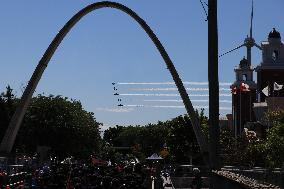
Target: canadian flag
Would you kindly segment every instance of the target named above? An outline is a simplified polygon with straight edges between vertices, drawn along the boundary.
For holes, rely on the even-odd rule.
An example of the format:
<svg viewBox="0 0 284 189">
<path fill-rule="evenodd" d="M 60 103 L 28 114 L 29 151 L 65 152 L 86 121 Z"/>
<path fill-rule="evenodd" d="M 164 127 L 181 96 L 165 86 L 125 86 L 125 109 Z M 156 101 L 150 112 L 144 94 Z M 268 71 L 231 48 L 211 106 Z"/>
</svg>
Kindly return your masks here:
<svg viewBox="0 0 284 189">
<path fill-rule="evenodd" d="M 229 87 L 231 88 L 231 93 L 233 94 L 237 94 L 237 88 L 238 87 L 234 86 Z"/>
<path fill-rule="evenodd" d="M 249 86 L 248 84 L 242 82 L 240 86 L 240 91 L 250 91 Z"/>
</svg>

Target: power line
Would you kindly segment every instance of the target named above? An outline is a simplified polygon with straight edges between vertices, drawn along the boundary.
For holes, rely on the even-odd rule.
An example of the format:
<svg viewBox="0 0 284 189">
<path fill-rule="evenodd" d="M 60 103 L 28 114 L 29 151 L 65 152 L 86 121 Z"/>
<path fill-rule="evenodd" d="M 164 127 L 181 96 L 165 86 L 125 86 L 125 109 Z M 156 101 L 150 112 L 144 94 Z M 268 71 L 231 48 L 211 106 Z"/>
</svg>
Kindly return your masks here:
<svg viewBox="0 0 284 189">
<path fill-rule="evenodd" d="M 206 22 L 208 20 L 208 15 L 204 5 L 205 4 L 208 7 L 208 4 L 206 4 L 205 2 L 202 2 L 202 0 L 200 0 L 200 3 L 201 3 L 202 7 L 206 16 L 206 19 L 205 19 Z M 203 4 L 203 3 L 205 3 Z"/>
</svg>

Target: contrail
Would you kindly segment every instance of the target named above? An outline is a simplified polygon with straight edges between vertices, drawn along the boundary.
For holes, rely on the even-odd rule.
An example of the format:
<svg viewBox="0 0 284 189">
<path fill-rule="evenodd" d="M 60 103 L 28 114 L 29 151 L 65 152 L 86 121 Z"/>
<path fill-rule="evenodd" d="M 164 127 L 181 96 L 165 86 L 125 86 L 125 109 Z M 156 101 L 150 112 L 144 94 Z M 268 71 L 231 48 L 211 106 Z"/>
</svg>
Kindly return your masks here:
<svg viewBox="0 0 284 189">
<path fill-rule="evenodd" d="M 142 94 L 136 93 L 122 93 L 124 94 L 119 94 L 117 95 L 124 96 L 163 96 L 176 97 L 181 95 L 178 94 L 162 94 L 146 93 Z M 207 97 L 210 95 L 208 94 L 189 94 L 190 97 Z M 221 96 L 225 96 L 223 97 L 227 96 L 229 97 L 232 95 L 230 94 L 222 93 L 218 95 Z"/>
<path fill-rule="evenodd" d="M 161 100 L 163 99 L 158 99 L 156 100 L 144 100 L 142 101 L 149 102 L 184 102 L 182 100 L 170 99 Z M 191 100 L 191 102 L 208 102 L 208 100 Z"/>
<path fill-rule="evenodd" d="M 131 89 L 129 90 L 138 91 L 176 91 L 179 89 L 175 88 L 133 88 L 135 89 Z M 187 91 L 209 91 L 209 89 L 207 88 L 186 88 Z M 226 88 L 220 88 L 219 91 L 229 91 L 232 89 Z"/>
<path fill-rule="evenodd" d="M 175 83 L 173 82 L 118 82 L 115 84 L 120 85 L 175 85 Z M 183 82 L 183 84 L 188 85 L 208 85 L 208 82 L 189 82 L 185 81 L 187 82 Z M 221 82 L 220 81 L 219 86 L 229 86 L 233 83 L 224 82 Z"/>
<path fill-rule="evenodd" d="M 145 107 L 160 108 L 184 108 L 184 106 L 178 106 L 164 105 L 125 105 L 123 106 L 130 107 Z M 194 108 L 208 108 L 208 106 L 194 106 Z"/>
<path fill-rule="evenodd" d="M 142 101 L 149 102 L 183 102 L 182 100 L 172 99 L 164 99 L 166 100 L 160 99 L 156 99 L 158 100 L 144 100 Z M 191 102 L 209 102 L 209 100 L 205 100 L 199 99 L 197 100 L 193 99 L 195 100 L 191 100 Z M 219 100 L 220 103 L 232 103 L 232 101 L 228 100 Z"/>
<path fill-rule="evenodd" d="M 121 85 L 172 85 L 175 83 L 173 82 L 119 82 L 116 84 Z"/>
<path fill-rule="evenodd" d="M 220 110 L 232 110 L 232 107 L 219 107 Z"/>
<path fill-rule="evenodd" d="M 178 94 L 140 94 L 136 93 L 132 94 L 130 93 L 126 93 L 128 94 L 120 94 L 118 95 L 125 96 L 181 96 Z"/>
<path fill-rule="evenodd" d="M 158 108 L 184 108 L 184 106 L 178 106 L 162 105 L 125 105 L 123 106 L 130 107 L 143 107 Z M 193 108 L 198 109 L 205 108 L 203 109 L 207 109 L 210 107 L 208 106 L 193 106 Z M 230 110 L 233 108 L 229 107 L 218 107 L 222 110 Z"/>
</svg>

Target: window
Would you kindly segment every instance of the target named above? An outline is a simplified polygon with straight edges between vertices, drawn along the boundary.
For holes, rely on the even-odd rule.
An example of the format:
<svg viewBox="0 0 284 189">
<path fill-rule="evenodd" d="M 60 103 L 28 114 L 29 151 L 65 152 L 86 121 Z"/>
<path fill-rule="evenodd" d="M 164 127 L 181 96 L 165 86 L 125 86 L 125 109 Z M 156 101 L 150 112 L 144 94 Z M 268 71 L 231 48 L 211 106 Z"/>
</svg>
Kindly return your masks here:
<svg viewBox="0 0 284 189">
<path fill-rule="evenodd" d="M 279 54 L 277 50 L 274 50 L 272 54 L 272 58 L 275 62 L 278 58 Z"/>
<path fill-rule="evenodd" d="M 247 80 L 247 74 L 243 74 L 242 76 L 242 80 L 245 81 Z"/>
</svg>

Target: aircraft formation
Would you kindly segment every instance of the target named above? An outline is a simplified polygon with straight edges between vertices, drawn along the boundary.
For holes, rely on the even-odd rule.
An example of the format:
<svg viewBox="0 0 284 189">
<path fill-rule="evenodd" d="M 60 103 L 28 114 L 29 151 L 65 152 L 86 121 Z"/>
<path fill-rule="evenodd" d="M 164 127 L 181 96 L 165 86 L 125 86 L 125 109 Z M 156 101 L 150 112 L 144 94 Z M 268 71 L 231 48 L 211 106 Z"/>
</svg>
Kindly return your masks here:
<svg viewBox="0 0 284 189">
<path fill-rule="evenodd" d="M 173 102 L 180 103 L 182 101 L 178 92 L 177 94 L 177 89 L 172 82 L 139 82 L 141 83 L 135 82 L 122 83 L 120 82 L 112 82 L 113 90 L 113 94 L 117 99 L 117 107 L 137 107 L 142 108 L 140 107 L 153 108 L 184 108 L 184 106 L 180 104 L 176 105 L 172 105 Z M 184 82 L 185 85 L 189 85 L 192 86 L 186 89 L 192 102 L 195 104 L 194 108 L 201 109 L 208 109 L 208 91 L 207 82 Z M 220 99 L 220 104 L 222 104 L 219 109 L 227 110 L 231 110 L 231 100 L 230 83 L 220 83 L 220 98 L 224 96 L 224 99 Z M 145 91 L 148 93 L 119 93 L 118 86 L 129 86 L 126 89 L 123 87 L 123 91 L 127 90 L 127 92 L 132 91 Z M 139 96 L 139 101 L 142 101 L 144 103 L 134 104 L 127 104 L 128 98 L 132 96 L 136 101 Z M 158 87 L 162 85 L 173 85 L 174 87 Z M 171 99 L 165 99 L 162 97 L 171 97 Z M 161 93 L 161 91 L 166 91 L 170 93 Z M 148 85 L 155 86 L 150 88 L 149 89 Z M 138 88 L 134 86 L 142 86 L 142 88 Z M 146 97 L 152 97 L 155 99 L 149 99 Z M 122 101 L 122 97 L 124 97 L 124 102 Z M 156 99 L 160 97 L 163 99 Z M 173 96 L 176 99 L 172 99 Z M 157 104 L 151 104 L 153 103 L 159 103 Z M 171 103 L 170 105 L 167 103 Z M 198 98 L 200 99 L 193 99 Z M 145 99 L 142 98 L 145 97 Z M 133 101 L 133 99 L 130 100 Z"/>
</svg>

